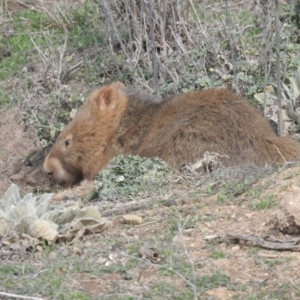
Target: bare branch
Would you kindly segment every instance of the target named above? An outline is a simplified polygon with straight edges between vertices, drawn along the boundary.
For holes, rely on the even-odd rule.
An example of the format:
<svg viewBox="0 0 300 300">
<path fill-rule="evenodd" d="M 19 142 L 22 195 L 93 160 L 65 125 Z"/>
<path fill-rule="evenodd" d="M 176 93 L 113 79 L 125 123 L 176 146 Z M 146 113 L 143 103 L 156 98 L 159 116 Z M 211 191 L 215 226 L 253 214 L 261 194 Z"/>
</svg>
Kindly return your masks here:
<svg viewBox="0 0 300 300">
<path fill-rule="evenodd" d="M 0 292 L 0 295 L 6 297 L 21 299 L 34 300 L 44 300 L 46 299 L 34 297 L 22 295 L 13 294 L 4 292 Z"/>
<path fill-rule="evenodd" d="M 279 5 L 278 0 L 275 0 L 276 20 L 276 64 L 277 70 L 276 74 L 277 88 L 278 108 L 279 132 L 279 136 L 283 136 L 283 123 L 282 110 L 281 91 L 281 74 L 280 69 L 281 71 L 280 64 L 280 32 L 279 13 Z"/>
</svg>

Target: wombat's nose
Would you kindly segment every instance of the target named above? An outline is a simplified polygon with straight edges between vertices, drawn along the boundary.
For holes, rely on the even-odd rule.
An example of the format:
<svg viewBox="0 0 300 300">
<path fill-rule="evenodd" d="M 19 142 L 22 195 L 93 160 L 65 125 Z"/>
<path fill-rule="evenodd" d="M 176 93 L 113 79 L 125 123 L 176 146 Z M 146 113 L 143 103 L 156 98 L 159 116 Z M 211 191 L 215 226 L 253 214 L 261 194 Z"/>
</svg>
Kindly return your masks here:
<svg viewBox="0 0 300 300">
<path fill-rule="evenodd" d="M 45 175 L 49 178 L 51 179 L 53 175 L 53 172 L 48 170 L 44 168 L 43 167 L 44 171 L 43 169 Z"/>
<path fill-rule="evenodd" d="M 46 160 L 43 165 L 43 170 L 45 174 L 49 177 L 51 177 L 53 174 L 53 170 L 50 168 L 49 167 L 47 163 L 47 160 Z"/>
</svg>

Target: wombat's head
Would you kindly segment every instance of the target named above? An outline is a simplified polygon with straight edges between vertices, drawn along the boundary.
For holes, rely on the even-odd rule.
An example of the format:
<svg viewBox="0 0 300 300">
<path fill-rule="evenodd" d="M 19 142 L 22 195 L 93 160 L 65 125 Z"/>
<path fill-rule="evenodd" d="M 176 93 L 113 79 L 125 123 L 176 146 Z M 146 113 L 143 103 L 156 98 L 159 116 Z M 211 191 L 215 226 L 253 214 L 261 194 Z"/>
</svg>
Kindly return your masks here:
<svg viewBox="0 0 300 300">
<path fill-rule="evenodd" d="M 121 82 L 116 82 L 99 89 L 92 93 L 77 113 L 75 117 L 66 127 L 61 133 L 45 160 L 43 167 L 46 174 L 55 182 L 65 187 L 71 185 L 78 183 L 84 179 L 94 179 L 100 169 L 104 168 L 114 154 L 110 143 L 114 136 L 119 124 L 121 118 L 126 108 L 128 100 L 123 91 L 124 86 Z"/>
</svg>

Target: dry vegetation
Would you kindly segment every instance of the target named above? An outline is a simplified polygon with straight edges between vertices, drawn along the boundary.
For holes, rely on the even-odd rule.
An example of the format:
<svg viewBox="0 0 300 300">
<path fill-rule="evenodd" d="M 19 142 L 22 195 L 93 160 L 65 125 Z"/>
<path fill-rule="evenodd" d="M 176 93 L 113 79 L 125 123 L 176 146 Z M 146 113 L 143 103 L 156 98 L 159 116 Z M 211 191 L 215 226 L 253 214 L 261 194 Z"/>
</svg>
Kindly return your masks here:
<svg viewBox="0 0 300 300">
<path fill-rule="evenodd" d="M 20 186 L 22 192 L 49 190 L 48 184 L 40 171 L 40 163 L 44 152 L 92 89 L 105 83 L 118 80 L 162 97 L 199 88 L 226 86 L 244 95 L 257 106 L 255 99 L 268 99 L 261 92 L 273 85 L 272 98 L 277 106 L 278 75 L 282 85 L 282 100 L 293 104 L 295 134 L 299 131 L 297 104 L 300 87 L 294 74 L 300 63 L 300 40 L 299 1 L 279 1 L 279 24 L 276 25 L 276 1 L 251 1 L 165 0 L 33 1 L 0 0 L 0 187 L 1 194 L 12 180 Z M 42 241 L 38 246 L 16 243 L 7 237 L 0 241 L 0 299 L 11 299 L 21 295 L 28 299 L 246 299 L 300 299 L 299 280 L 299 258 L 298 247 L 298 236 L 280 233 L 272 222 L 279 202 L 293 186 L 299 186 L 300 166 L 288 164 L 279 169 L 250 167 L 242 170 L 219 169 L 209 175 L 197 174 L 191 165 L 167 174 L 161 184 L 143 186 L 141 190 L 131 194 L 132 184 L 124 187 L 122 196 L 92 202 L 113 224 L 105 233 L 88 235 L 72 244 L 48 244 Z M 126 212 L 135 213 L 143 218 L 143 223 L 135 226 L 124 223 L 121 215 Z M 83 200 L 82 194 L 73 191 L 64 193 L 59 199 Z M 273 250 L 284 245 L 291 245 L 287 251 Z M 276 31 L 280 33 L 280 43 L 276 43 Z M 265 105 L 264 110 L 268 116 L 270 108 Z M 279 72 L 276 52 L 280 59 Z"/>
<path fill-rule="evenodd" d="M 224 85 L 252 99 L 254 94 L 262 92 L 270 84 L 276 85 L 276 47 L 280 56 L 280 77 L 283 82 L 287 82 L 299 65 L 299 31 L 297 13 L 293 3 L 289 5 L 280 2 L 281 34 L 280 46 L 276 46 L 276 8 L 272 1 L 218 1 L 218 5 L 205 1 L 186 1 L 168 0 L 154 1 L 152 5 L 143 1 L 89 1 L 77 2 L 43 1 L 32 4 L 2 0 L 0 58 L 1 56 L 1 102 L 18 103 L 22 105 L 24 126 L 37 128 L 43 147 L 53 141 L 66 122 L 70 119 L 70 111 L 78 107 L 92 88 L 117 79 L 141 89 L 164 96 L 178 92 Z"/>
</svg>

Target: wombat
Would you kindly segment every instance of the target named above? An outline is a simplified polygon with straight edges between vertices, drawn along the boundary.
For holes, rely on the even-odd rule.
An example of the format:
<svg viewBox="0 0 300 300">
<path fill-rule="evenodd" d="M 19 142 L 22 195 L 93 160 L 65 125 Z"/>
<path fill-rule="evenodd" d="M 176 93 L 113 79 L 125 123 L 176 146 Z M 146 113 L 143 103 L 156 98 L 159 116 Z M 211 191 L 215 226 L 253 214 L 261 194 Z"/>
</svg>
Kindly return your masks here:
<svg viewBox="0 0 300 300">
<path fill-rule="evenodd" d="M 130 88 L 126 87 L 119 81 L 105 86 L 93 92 L 77 113 L 75 117 L 60 134 L 56 142 L 46 158 L 43 166 L 46 174 L 55 182 L 64 186 L 73 185 L 84 179 L 94 179 L 99 171 L 104 168 L 113 157 L 120 154 L 126 155 L 131 154 L 146 157 L 159 157 L 167 162 L 171 166 L 179 166 L 182 162 L 194 163 L 200 160 L 206 151 L 213 152 L 229 156 L 221 158 L 222 165 L 235 167 L 245 165 L 253 165 L 262 166 L 266 164 L 281 163 L 299 158 L 300 149 L 297 143 L 288 137 L 278 137 L 273 131 L 267 120 L 243 98 L 226 89 L 216 89 L 200 90 L 171 97 L 164 100 L 159 100 Z"/>
</svg>

